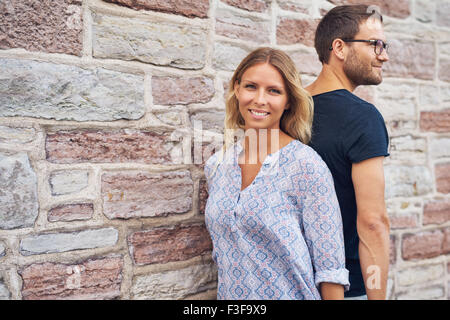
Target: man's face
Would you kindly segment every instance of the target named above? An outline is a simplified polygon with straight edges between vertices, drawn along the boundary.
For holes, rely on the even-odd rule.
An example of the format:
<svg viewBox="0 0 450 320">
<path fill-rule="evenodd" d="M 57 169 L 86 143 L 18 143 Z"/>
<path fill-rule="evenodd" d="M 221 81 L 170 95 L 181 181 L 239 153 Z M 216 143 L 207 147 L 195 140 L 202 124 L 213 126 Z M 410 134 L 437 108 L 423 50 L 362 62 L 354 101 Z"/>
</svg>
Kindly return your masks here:
<svg viewBox="0 0 450 320">
<path fill-rule="evenodd" d="M 386 50 L 384 50 L 380 55 L 376 55 L 374 48 L 374 45 L 366 42 L 348 42 L 349 51 L 344 61 L 344 71 L 349 80 L 356 86 L 363 85 L 379 85 L 382 81 L 382 64 L 389 60 Z M 359 25 L 359 32 L 355 35 L 354 39 L 365 40 L 381 40 L 386 41 L 382 24 L 378 19 L 369 18 L 369 19 Z"/>
</svg>

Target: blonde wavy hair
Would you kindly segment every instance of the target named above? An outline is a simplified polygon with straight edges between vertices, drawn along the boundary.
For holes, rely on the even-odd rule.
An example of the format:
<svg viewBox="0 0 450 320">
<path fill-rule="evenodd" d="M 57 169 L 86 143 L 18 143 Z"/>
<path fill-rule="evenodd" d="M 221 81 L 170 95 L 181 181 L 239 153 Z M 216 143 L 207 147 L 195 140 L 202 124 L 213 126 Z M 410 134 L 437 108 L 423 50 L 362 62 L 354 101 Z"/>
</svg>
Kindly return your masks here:
<svg viewBox="0 0 450 320">
<path fill-rule="evenodd" d="M 239 103 L 235 94 L 235 85 L 240 83 L 243 75 L 247 69 L 257 64 L 264 63 L 268 63 L 277 69 L 283 77 L 287 91 L 288 99 L 288 109 L 285 110 L 280 120 L 280 129 L 287 134 L 305 144 L 309 142 L 311 138 L 311 131 L 313 116 L 313 100 L 309 93 L 303 88 L 298 70 L 290 57 L 283 51 L 267 47 L 262 47 L 251 52 L 248 56 L 244 58 L 235 71 L 231 80 L 230 79 L 228 94 L 226 100 L 225 133 L 225 148 L 234 142 L 234 131 L 244 128 L 244 120 L 239 111 Z"/>
</svg>

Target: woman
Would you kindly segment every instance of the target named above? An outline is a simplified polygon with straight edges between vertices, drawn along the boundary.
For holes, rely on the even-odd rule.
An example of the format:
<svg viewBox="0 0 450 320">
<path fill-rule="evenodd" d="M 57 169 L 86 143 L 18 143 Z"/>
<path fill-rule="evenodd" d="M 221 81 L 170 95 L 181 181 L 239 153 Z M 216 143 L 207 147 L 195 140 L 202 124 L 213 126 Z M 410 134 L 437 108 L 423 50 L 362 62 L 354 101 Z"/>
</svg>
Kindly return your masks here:
<svg viewBox="0 0 450 320">
<path fill-rule="evenodd" d="M 311 136 L 312 110 L 312 99 L 301 86 L 299 75 L 292 60 L 283 52 L 269 48 L 260 48 L 249 54 L 240 64 L 232 77 L 226 105 L 225 134 L 225 147 L 206 162 L 205 169 L 209 194 L 205 212 L 206 224 L 213 242 L 213 257 L 218 267 L 218 299 L 342 299 L 344 288 L 348 289 L 348 272 L 345 268 L 344 251 L 341 217 L 330 172 L 319 156 L 307 144 Z M 234 144 L 233 138 L 240 129 L 245 133 L 245 137 Z"/>
</svg>

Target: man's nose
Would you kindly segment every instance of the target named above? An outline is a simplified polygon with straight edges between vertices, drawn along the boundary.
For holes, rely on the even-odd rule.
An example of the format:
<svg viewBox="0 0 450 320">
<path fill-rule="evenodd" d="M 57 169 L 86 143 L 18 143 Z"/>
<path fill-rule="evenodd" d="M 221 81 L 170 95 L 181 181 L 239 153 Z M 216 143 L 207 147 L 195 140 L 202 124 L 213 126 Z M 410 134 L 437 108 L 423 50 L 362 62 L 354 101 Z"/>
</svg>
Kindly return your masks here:
<svg viewBox="0 0 450 320">
<path fill-rule="evenodd" d="M 388 50 L 383 50 L 381 54 L 377 56 L 377 59 L 381 61 L 385 62 L 389 61 L 389 57 L 387 51 Z"/>
</svg>

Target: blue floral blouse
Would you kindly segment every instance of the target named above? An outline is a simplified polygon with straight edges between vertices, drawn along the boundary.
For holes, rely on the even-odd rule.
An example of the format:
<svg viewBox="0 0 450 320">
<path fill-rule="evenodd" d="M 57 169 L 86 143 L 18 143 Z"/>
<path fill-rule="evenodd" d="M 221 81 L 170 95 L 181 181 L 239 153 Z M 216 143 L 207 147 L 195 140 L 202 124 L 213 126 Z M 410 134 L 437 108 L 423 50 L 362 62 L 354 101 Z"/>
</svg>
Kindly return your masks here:
<svg viewBox="0 0 450 320">
<path fill-rule="evenodd" d="M 205 164 L 205 174 L 207 179 L 209 196 L 206 204 L 205 215 L 206 225 L 211 236 L 213 244 L 213 258 L 218 268 L 218 280 L 217 299 L 321 299 L 319 288 L 321 282 L 339 283 L 345 286 L 345 290 L 349 289 L 348 272 L 345 268 L 344 246 L 341 216 L 332 177 L 326 165 L 314 150 L 298 141 L 294 140 L 276 152 L 267 156 L 259 172 L 251 185 L 241 191 L 241 170 L 238 163 L 238 158 L 242 150 L 240 143 L 236 143 L 220 157 L 221 151 L 213 155 Z"/>
</svg>

